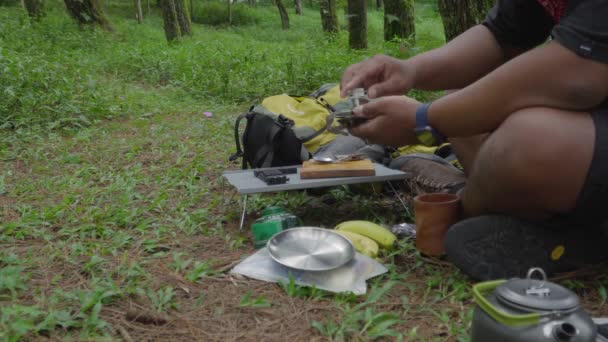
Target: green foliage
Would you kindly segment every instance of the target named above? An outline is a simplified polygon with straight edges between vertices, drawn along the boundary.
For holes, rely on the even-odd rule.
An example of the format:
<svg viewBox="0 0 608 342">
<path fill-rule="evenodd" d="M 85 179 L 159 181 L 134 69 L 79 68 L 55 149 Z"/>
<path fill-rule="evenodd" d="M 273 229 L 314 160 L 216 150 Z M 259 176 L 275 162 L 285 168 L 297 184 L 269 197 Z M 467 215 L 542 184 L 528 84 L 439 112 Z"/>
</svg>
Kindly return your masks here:
<svg viewBox="0 0 608 342">
<path fill-rule="evenodd" d="M 0 0 L 0 6 L 13 6 L 19 4 L 19 0 Z"/>
<path fill-rule="evenodd" d="M 157 312 L 165 312 L 171 309 L 177 309 L 177 304 L 174 298 L 175 292 L 173 287 L 167 286 L 166 287 L 159 289 L 155 291 L 148 288 L 139 291 L 139 294 L 148 298 L 148 299 L 152 304 L 154 308 Z"/>
<path fill-rule="evenodd" d="M 214 1 L 197 4 L 192 15 L 192 22 L 200 24 L 214 26 L 225 26 L 229 24 L 228 8 L 227 3 L 223 1 L 221 2 Z M 256 24 L 263 19 L 251 12 L 251 7 L 243 3 L 236 3 L 232 5 L 232 26 L 243 26 Z"/>
<path fill-rule="evenodd" d="M 239 306 L 242 307 L 263 308 L 272 306 L 271 305 L 271 303 L 267 300 L 265 296 L 261 296 L 253 299 L 251 291 L 247 291 L 241 298 L 239 302 Z"/>
<path fill-rule="evenodd" d="M 389 290 L 395 285 L 395 281 L 386 281 L 382 287 L 374 287 L 368 296 L 366 300 L 353 306 L 346 304 L 343 309 L 344 311 L 343 319 L 336 321 L 329 319 L 324 322 L 312 321 L 311 325 L 323 335 L 328 337 L 333 340 L 350 340 L 357 336 L 363 339 L 374 339 L 384 337 L 398 337 L 403 338 L 401 334 L 390 328 L 402 320 L 396 313 L 378 311 L 374 305 L 380 302 Z"/>
<path fill-rule="evenodd" d="M 315 287 L 301 286 L 297 285 L 292 275 L 290 273 L 289 277 L 289 281 L 279 281 L 278 284 L 285 292 L 289 297 L 294 297 L 309 298 L 313 300 L 320 300 L 329 295 L 326 291 L 320 290 Z"/>
<path fill-rule="evenodd" d="M 340 32 L 330 41 L 321 31 L 317 11 L 305 8 L 304 15 L 292 18 L 293 30 L 278 30 L 280 23 L 276 8 L 269 6 L 250 7 L 241 3 L 233 5 L 233 26 L 224 30 L 209 29 L 199 26 L 194 26 L 194 36 L 170 46 L 164 41 L 161 18 L 156 15 L 148 16 L 142 25 L 115 16 L 131 10 L 122 3 L 113 4 L 108 10 L 115 27 L 115 34 L 89 29 L 80 29 L 65 13 L 60 1 L 49 1 L 48 15 L 36 26 L 27 21 L 18 7 L 8 7 L 0 12 L 0 107 L 0 128 L 16 131 L 38 127 L 44 130 L 59 129 L 71 131 L 95 124 L 97 120 L 130 114 L 140 115 L 175 109 L 175 103 L 179 101 L 179 110 L 200 110 L 201 101 L 210 100 L 228 103 L 250 103 L 268 95 L 281 93 L 304 94 L 327 82 L 337 82 L 345 66 L 377 52 L 401 56 L 415 52 L 403 50 L 400 42 L 382 42 L 382 12 L 369 13 L 370 51 L 350 51 L 347 46 L 348 33 Z M 227 10 L 225 2 L 195 3 L 194 21 L 220 25 Z M 164 96 L 150 96 L 142 87 L 157 88 Z M 424 44 L 436 46 L 442 42 L 426 37 Z"/>
<path fill-rule="evenodd" d="M 140 26 L 133 20 L 133 2 L 104 1 L 116 32 L 109 33 L 90 28 L 80 29 L 66 14 L 61 0 L 48 0 L 48 15 L 33 25 L 17 4 L 0 8 L 0 264 L 0 340 L 106 340 L 118 340 L 114 316 L 132 304 L 179 319 L 216 300 L 218 286 L 207 286 L 206 281 L 224 284 L 224 273 L 233 255 L 251 252 L 248 231 L 236 232 L 240 210 L 233 192 L 218 179 L 227 166 L 226 157 L 233 149 L 233 115 L 268 95 L 282 93 L 305 94 L 326 82 L 337 82 L 345 66 L 380 52 L 405 57 L 442 44 L 442 35 L 432 0 L 417 3 L 417 41 L 382 42 L 383 11 L 369 11 L 369 50 L 353 51 L 347 48 L 347 34 L 341 31 L 330 39 L 321 32 L 318 8 L 305 7 L 303 16 L 291 16 L 291 30 L 281 31 L 278 10 L 267 0 L 254 9 L 236 3 L 233 27 L 193 25 L 194 35 L 171 45 L 166 44 L 158 11 L 153 2 L 152 12 Z M 370 280 L 370 295 L 363 297 L 349 293 L 337 295 L 318 289 L 296 285 L 293 279 L 267 289 L 279 294 L 273 302 L 254 290 L 222 302 L 212 315 L 269 307 L 287 311 L 286 306 L 310 305 L 319 308 L 313 332 L 333 339 L 354 340 L 405 338 L 419 339 L 426 335 L 409 318 L 433 320 L 453 337 L 465 336 L 471 312 L 459 309 L 471 301 L 463 278 L 427 269 L 410 242 L 402 242 L 400 248 L 383 257 L 391 275 Z M 255 212 L 269 205 L 281 205 L 311 224 L 329 226 L 353 217 L 388 223 L 403 219 L 402 209 L 382 192 L 348 186 L 329 190 L 319 196 L 304 191 L 251 197 L 250 210 Z M 599 297 L 606 301 L 605 281 L 597 285 Z M 238 26 L 250 19 L 239 19 L 239 10 L 254 20 L 251 25 Z M 203 4 L 196 2 L 193 9 L 203 12 Z M 175 327 L 170 324 L 162 328 L 170 334 Z M 205 111 L 214 112 L 210 119 L 200 114 Z M 225 1 L 214 5 L 225 11 Z M 419 277 L 410 282 L 409 272 Z M 414 91 L 416 97 L 430 96 Z M 222 272 L 213 268 L 223 264 Z"/>
<path fill-rule="evenodd" d="M 211 266 L 211 261 L 207 261 L 203 262 L 196 261 L 192 267 L 191 270 L 186 273 L 185 278 L 190 281 L 194 282 L 202 278 L 209 276 L 213 276 L 216 272 Z"/>
<path fill-rule="evenodd" d="M 25 290 L 26 288 L 22 278 L 21 273 L 24 268 L 20 266 L 7 266 L 0 269 L 0 293 L 7 291 L 14 297 L 18 290 Z"/>
</svg>

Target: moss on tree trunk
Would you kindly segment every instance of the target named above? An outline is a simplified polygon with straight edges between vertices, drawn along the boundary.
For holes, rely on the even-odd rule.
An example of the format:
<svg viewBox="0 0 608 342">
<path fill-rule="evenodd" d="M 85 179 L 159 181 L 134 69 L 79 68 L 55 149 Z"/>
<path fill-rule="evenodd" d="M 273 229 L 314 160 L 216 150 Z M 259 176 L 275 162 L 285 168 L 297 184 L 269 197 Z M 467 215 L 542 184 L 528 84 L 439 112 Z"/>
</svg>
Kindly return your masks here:
<svg viewBox="0 0 608 342">
<path fill-rule="evenodd" d="M 349 46 L 354 49 L 367 49 L 367 8 L 365 0 L 347 0 L 347 7 L 349 26 Z"/>
<path fill-rule="evenodd" d="M 322 27 L 325 32 L 335 33 L 339 31 L 338 20 L 336 9 L 336 0 L 320 0 L 319 4 L 320 6 L 320 11 Z"/>
<path fill-rule="evenodd" d="M 27 11 L 30 18 L 35 21 L 39 20 L 43 15 L 43 0 L 25 0 L 24 5 Z"/>
<path fill-rule="evenodd" d="M 295 12 L 296 15 L 302 15 L 302 0 L 294 0 L 294 4 Z"/>
<path fill-rule="evenodd" d="M 180 27 L 180 31 L 182 36 L 191 35 L 191 21 L 189 11 L 186 5 L 185 0 L 172 0 L 175 2 L 175 6 L 177 17 L 178 22 Z"/>
<path fill-rule="evenodd" d="M 487 12 L 493 5 L 494 0 L 438 0 L 439 11 L 443 21 L 446 41 L 450 41 L 451 40 L 471 27 L 476 25 L 483 21 Z"/>
<path fill-rule="evenodd" d="M 171 42 L 181 37 L 181 32 L 179 24 L 174 0 L 161 0 L 161 6 L 163 21 L 163 25 L 167 41 Z"/>
<path fill-rule="evenodd" d="M 134 3 L 136 11 L 136 18 L 139 24 L 141 24 L 143 21 L 143 11 L 142 9 L 141 0 L 134 0 Z"/>
<path fill-rule="evenodd" d="M 282 29 L 285 30 L 289 29 L 289 17 L 285 6 L 283 0 L 276 0 L 277 5 L 281 19 Z"/>
<path fill-rule="evenodd" d="M 228 10 L 228 24 L 231 25 L 232 25 L 232 16 L 233 18 L 232 11 L 232 0 L 227 0 Z"/>
<path fill-rule="evenodd" d="M 111 31 L 112 28 L 110 23 L 106 17 L 99 0 L 63 0 L 70 15 L 77 20 L 80 25 L 91 25 L 96 24 L 106 30 Z"/>
<path fill-rule="evenodd" d="M 385 0 L 384 31 L 384 37 L 385 41 L 390 41 L 396 37 L 401 38 L 406 38 L 415 37 L 415 21 L 413 1 L 411 0 Z"/>
</svg>

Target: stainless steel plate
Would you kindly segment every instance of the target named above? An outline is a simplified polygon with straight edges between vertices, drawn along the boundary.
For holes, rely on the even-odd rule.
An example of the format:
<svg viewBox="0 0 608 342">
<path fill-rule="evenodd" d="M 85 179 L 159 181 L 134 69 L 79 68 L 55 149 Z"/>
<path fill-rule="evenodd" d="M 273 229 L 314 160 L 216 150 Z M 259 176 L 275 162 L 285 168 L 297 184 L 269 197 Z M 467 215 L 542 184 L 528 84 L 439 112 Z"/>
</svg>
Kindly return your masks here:
<svg viewBox="0 0 608 342">
<path fill-rule="evenodd" d="M 267 243 L 267 248 L 270 255 L 277 262 L 288 267 L 300 270 L 311 271 L 324 271 L 337 268 L 352 260 L 355 255 L 355 249 L 349 240 L 342 236 L 330 230 L 316 227 L 299 227 L 282 231 L 273 236 Z"/>
</svg>

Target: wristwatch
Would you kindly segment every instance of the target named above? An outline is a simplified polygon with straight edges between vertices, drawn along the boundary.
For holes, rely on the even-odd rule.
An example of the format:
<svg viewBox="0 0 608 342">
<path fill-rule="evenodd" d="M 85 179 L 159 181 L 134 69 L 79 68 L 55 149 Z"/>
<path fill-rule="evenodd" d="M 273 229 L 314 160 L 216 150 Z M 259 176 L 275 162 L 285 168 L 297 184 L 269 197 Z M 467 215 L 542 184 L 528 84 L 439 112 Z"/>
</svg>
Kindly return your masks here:
<svg viewBox="0 0 608 342">
<path fill-rule="evenodd" d="M 427 116 L 429 108 L 431 104 L 429 103 L 423 103 L 416 111 L 416 122 L 415 133 L 419 142 L 423 145 L 428 146 L 438 146 L 442 144 L 446 141 L 445 137 L 442 135 L 434 128 L 429 125 Z"/>
</svg>

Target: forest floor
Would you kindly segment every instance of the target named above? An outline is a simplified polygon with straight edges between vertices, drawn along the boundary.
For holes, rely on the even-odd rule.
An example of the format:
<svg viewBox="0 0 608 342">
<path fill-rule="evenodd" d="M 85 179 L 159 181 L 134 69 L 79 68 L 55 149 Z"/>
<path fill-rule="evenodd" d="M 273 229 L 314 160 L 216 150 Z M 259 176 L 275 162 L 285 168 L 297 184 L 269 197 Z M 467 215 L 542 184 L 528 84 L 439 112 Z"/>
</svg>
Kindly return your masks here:
<svg viewBox="0 0 608 342">
<path fill-rule="evenodd" d="M 4 173 L 3 186 L 14 190 L 0 195 L 4 240 L 0 254 L 2 280 L 0 288 L 4 290 L 1 326 L 10 333 L 18 330 L 18 323 L 37 322 L 39 337 L 88 336 L 99 334 L 138 340 L 243 340 L 304 341 L 330 339 L 364 339 L 401 336 L 406 340 L 467 340 L 473 304 L 470 293 L 471 282 L 445 261 L 421 258 L 410 242 L 402 242 L 398 252 L 381 260 L 390 268 L 389 273 L 372 280 L 366 296 L 341 295 L 285 284 L 274 284 L 232 276 L 227 272 L 235 263 L 254 252 L 248 230 L 238 230 L 240 203 L 236 192 L 221 181 L 221 172 L 239 167 L 225 161 L 233 146 L 230 137 L 218 138 L 216 133 L 232 127 L 235 109 L 225 108 L 208 117 L 199 113 L 174 113 L 104 122 L 68 138 L 58 136 L 37 140 L 23 147 L 20 158 L 0 163 Z M 300 216 L 306 224 L 330 227 L 344 220 L 377 217 L 394 217 L 399 206 L 391 196 L 338 188 L 314 195 L 299 192 L 254 196 L 245 227 L 249 226 L 258 210 L 269 204 L 280 204 Z M 597 315 L 608 315 L 602 282 L 593 276 L 564 282 L 581 296 L 586 309 Z"/>
<path fill-rule="evenodd" d="M 163 39 L 158 18 L 135 35 L 132 21 L 113 19 L 119 33 L 101 48 L 85 45 L 100 36 L 77 31 L 57 13 L 50 15 L 47 29 L 65 30 L 72 37 L 22 27 L 11 10 L 0 8 L 0 38 L 11 43 L 0 60 L 14 83 L 23 82 L 23 88 L 4 85 L 3 101 L 17 95 L 21 107 L 12 107 L 11 118 L 3 117 L 0 141 L 0 339 L 9 340 L 235 341 L 395 340 L 422 341 L 468 340 L 473 307 L 471 281 L 446 261 L 421 257 L 410 241 L 401 241 L 395 252 L 380 257 L 390 272 L 369 281 L 367 295 L 337 294 L 291 284 L 268 283 L 230 275 L 229 270 L 242 259 L 254 253 L 248 229 L 238 230 L 241 206 L 239 196 L 221 177 L 222 172 L 240 167 L 227 161 L 234 148 L 233 125 L 237 115 L 262 96 L 275 94 L 286 84 L 288 94 L 338 78 L 340 69 L 364 55 L 325 48 L 311 62 L 299 56 L 308 46 L 295 44 L 297 33 L 281 33 L 282 42 L 261 43 L 256 53 L 237 37 L 248 33 L 197 28 L 195 37 L 179 46 L 156 50 L 157 45 L 136 45 L 138 41 Z M 249 226 L 265 206 L 278 205 L 299 216 L 306 225 L 329 227 L 350 219 L 365 219 L 388 225 L 410 219 L 392 196 L 369 186 L 331 188 L 313 193 L 301 191 L 251 196 L 245 228 Z M 608 316 L 606 276 L 598 272 L 559 281 L 580 295 L 584 308 L 594 315 Z M 34 121 L 43 128 L 25 130 L 17 114 L 38 113 L 40 107 L 66 114 L 84 113 L 73 120 L 44 121 L 42 116 Z M 214 59 L 221 45 L 211 45 L 222 39 L 240 53 L 232 56 L 241 63 L 226 64 L 224 54 Z M 398 53 L 400 45 L 375 45 L 374 51 Z M 276 83 L 253 82 L 262 68 Z M 433 23 L 420 23 L 420 37 L 428 37 Z M 381 26 L 381 15 L 371 15 L 372 33 Z M 274 60 L 270 52 L 285 48 L 286 58 Z M 305 9 L 309 22 L 316 28 L 316 11 Z M 196 70 L 198 57 L 213 68 Z M 232 68 L 237 75 L 212 74 Z M 39 68 L 18 69 L 23 65 L 43 65 Z M 5 20 L 13 30 L 1 30 Z M 37 89 L 46 82 L 53 87 Z M 301 64 L 288 64 L 297 57 Z M 328 71 L 319 67 L 333 65 Z M 102 117 L 90 117 L 100 111 Z M 268 65 L 254 64 L 266 60 Z"/>
</svg>

